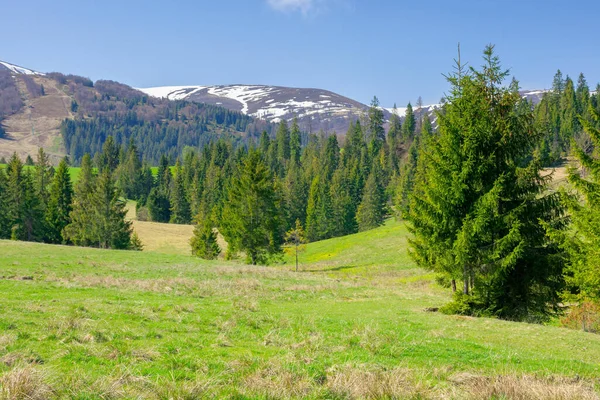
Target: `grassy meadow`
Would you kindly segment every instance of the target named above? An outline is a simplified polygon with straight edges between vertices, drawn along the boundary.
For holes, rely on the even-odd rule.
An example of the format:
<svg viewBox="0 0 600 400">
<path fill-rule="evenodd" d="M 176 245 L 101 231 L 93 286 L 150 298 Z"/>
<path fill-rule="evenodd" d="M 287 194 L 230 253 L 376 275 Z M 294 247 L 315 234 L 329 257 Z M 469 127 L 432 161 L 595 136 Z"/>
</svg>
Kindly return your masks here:
<svg viewBox="0 0 600 400">
<path fill-rule="evenodd" d="M 600 392 L 600 336 L 556 327 L 445 315 L 426 310 L 449 301 L 449 290 L 438 287 L 430 274 L 415 267 L 407 253 L 405 225 L 391 220 L 384 226 L 372 231 L 310 244 L 301 256 L 301 271 L 296 273 L 288 255 L 277 266 L 255 267 L 224 261 L 207 262 L 190 257 L 183 244 L 153 251 L 135 252 L 89 249 L 0 240 L 0 399 L 76 398 L 81 399 L 154 398 L 159 399 L 231 398 L 320 398 L 343 399 L 376 398 L 442 398 L 597 399 Z"/>
</svg>

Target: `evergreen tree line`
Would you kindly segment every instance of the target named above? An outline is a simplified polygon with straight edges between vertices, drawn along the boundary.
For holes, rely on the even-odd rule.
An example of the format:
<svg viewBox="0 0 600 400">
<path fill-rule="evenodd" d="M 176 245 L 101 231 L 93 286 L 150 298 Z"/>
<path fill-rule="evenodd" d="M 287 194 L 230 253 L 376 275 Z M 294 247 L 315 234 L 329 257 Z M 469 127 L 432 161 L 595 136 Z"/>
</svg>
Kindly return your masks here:
<svg viewBox="0 0 600 400">
<path fill-rule="evenodd" d="M 535 121 L 537 128 L 545 134 L 539 146 L 540 157 L 544 165 L 551 165 L 559 161 L 569 153 L 574 141 L 580 147 L 585 148 L 587 152 L 591 152 L 593 144 L 589 136 L 583 128 L 580 117 L 587 121 L 592 121 L 592 116 L 600 111 L 600 84 L 596 86 L 596 91 L 592 94 L 583 73 L 580 74 L 576 85 L 569 76 L 564 77 L 559 69 L 554 77 L 552 89 L 544 94 L 542 99 L 535 109 Z M 599 127 L 597 120 L 593 127 Z"/>
<path fill-rule="evenodd" d="M 120 249 L 139 249 L 141 245 L 135 235 L 132 236 L 131 223 L 125 220 L 125 202 L 121 197 L 112 173 L 107 168 L 93 169 L 89 155 L 84 156 L 79 180 L 74 187 L 71 180 L 68 159 L 63 159 L 55 169 L 51 166 L 44 151 L 40 149 L 33 168 L 26 168 L 17 155 L 13 154 L 5 168 L 0 168 L 0 239 L 33 241 L 57 244 L 71 244 L 94 247 Z"/>
</svg>

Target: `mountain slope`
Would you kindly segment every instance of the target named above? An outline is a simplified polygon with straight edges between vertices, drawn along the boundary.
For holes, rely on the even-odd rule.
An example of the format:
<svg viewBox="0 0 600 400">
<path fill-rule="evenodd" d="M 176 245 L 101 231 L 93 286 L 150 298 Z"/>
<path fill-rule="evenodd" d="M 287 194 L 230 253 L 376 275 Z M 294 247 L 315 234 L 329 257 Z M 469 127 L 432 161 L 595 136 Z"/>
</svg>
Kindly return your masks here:
<svg viewBox="0 0 600 400">
<path fill-rule="evenodd" d="M 93 81 L 83 77 L 58 73 L 41 73 L 5 62 L 0 62 L 0 158 L 8 159 L 15 151 L 23 160 L 27 155 L 34 157 L 40 147 L 44 148 L 55 165 L 63 157 L 69 153 L 72 161 L 77 162 L 85 152 L 93 154 L 100 149 L 108 135 L 114 136 L 118 144 L 127 144 L 131 139 L 149 162 L 157 162 L 161 154 L 165 154 L 175 160 L 186 146 L 199 147 L 211 140 L 222 135 L 234 136 L 243 140 L 249 137 L 258 137 L 263 130 L 272 131 L 269 124 L 223 107 L 183 101 L 172 101 L 151 97 L 126 85 L 111 81 Z"/>
</svg>

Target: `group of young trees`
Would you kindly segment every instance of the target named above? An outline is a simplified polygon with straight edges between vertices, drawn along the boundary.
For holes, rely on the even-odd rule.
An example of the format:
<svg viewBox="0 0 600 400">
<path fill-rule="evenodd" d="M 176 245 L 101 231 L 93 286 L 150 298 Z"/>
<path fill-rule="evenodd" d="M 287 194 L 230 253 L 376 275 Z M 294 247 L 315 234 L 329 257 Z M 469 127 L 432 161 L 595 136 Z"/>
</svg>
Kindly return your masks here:
<svg viewBox="0 0 600 400">
<path fill-rule="evenodd" d="M 50 164 L 44 150 L 40 149 L 35 165 L 29 169 L 14 153 L 5 168 L 0 168 L 0 238 L 17 240 L 36 241 L 57 244 L 69 244 L 105 248 L 126 249 L 140 247 L 139 241 L 132 237 L 131 223 L 125 220 L 125 203 L 120 196 L 120 192 L 115 185 L 114 177 L 108 168 L 98 168 L 98 174 L 92 167 L 89 156 L 84 157 L 78 183 L 73 187 L 67 159 L 63 159 L 55 170 Z"/>
<path fill-rule="evenodd" d="M 198 152 L 188 149 L 172 171 L 165 157 L 161 160 L 155 182 L 146 199 L 139 198 L 140 213 L 149 215 L 152 220 L 161 222 L 190 223 L 193 215 L 198 225 L 192 242 L 195 254 L 212 259 L 218 254 L 216 242 L 215 229 L 223 234 L 228 244 L 228 256 L 242 251 L 252 264 L 266 262 L 269 256 L 280 252 L 286 231 L 296 226 L 305 227 L 307 240 L 314 241 L 379 227 L 390 213 L 390 206 L 396 184 L 402 177 L 400 169 L 402 154 L 415 135 L 417 124 L 404 132 L 398 116 L 394 117 L 394 125 L 390 134 L 385 134 L 383 113 L 375 100 L 364 120 L 351 124 L 344 146 L 340 146 L 336 135 L 317 134 L 307 135 L 300 131 L 295 121 L 290 128 L 285 120 L 280 123 L 274 139 L 264 132 L 257 143 L 236 147 L 231 141 L 223 140 L 213 142 Z M 410 109 L 409 121 L 415 118 Z"/>
<path fill-rule="evenodd" d="M 570 77 L 564 78 L 559 69 L 554 77 L 552 89 L 545 93 L 540 103 L 535 109 L 535 121 L 538 128 L 545 134 L 539 146 L 540 158 L 545 165 L 550 165 L 560 160 L 569 153 L 573 141 L 589 152 L 592 147 L 589 136 L 584 130 L 580 118 L 589 121 L 594 114 L 600 112 L 600 103 L 597 96 L 600 86 L 596 86 L 596 95 L 591 95 L 589 87 L 583 73 L 579 75 L 576 86 Z"/>
<path fill-rule="evenodd" d="M 466 68 L 458 60 L 455 72 L 447 77 L 452 89 L 438 115 L 436 132 L 420 136 L 413 187 L 409 194 L 406 217 L 410 222 L 412 254 L 418 265 L 434 271 L 456 291 L 456 301 L 446 306 L 446 311 L 477 315 L 488 315 L 517 320 L 543 320 L 560 311 L 561 302 L 574 293 L 596 298 L 600 290 L 597 258 L 600 240 L 600 221 L 597 216 L 600 164 L 591 154 L 600 138 L 597 113 L 587 90 L 577 90 L 577 96 L 569 79 L 563 88 L 562 78 L 555 79 L 556 92 L 547 94 L 538 109 L 520 96 L 516 80 L 506 87 L 503 82 L 508 75 L 493 52 L 493 46 L 488 46 L 484 53 L 484 64 L 480 69 Z M 542 169 L 548 154 L 540 150 L 550 142 L 558 144 L 555 157 L 563 156 L 571 147 L 592 179 L 584 179 L 574 168 L 569 180 L 584 196 L 585 202 L 565 191 L 549 190 L 550 175 Z M 559 117 L 562 126 L 539 124 L 540 119 L 557 97 L 562 96 Z M 574 143 L 580 126 L 594 139 L 584 148 Z M 563 95 L 571 90 L 574 107 L 569 113 Z M 456 281 L 462 282 L 462 290 L 457 291 Z"/>
</svg>

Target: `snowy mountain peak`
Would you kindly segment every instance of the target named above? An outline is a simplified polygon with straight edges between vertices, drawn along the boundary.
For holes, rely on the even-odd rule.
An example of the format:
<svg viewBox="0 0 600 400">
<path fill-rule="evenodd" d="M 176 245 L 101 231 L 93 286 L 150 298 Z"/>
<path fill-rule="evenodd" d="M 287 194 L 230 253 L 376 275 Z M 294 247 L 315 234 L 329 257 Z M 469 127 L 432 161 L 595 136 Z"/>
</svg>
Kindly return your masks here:
<svg viewBox="0 0 600 400">
<path fill-rule="evenodd" d="M 206 103 L 220 106 L 275 123 L 285 120 L 290 121 L 297 117 L 302 129 L 309 131 L 317 131 L 321 129 L 332 132 L 345 133 L 350 121 L 356 119 L 367 110 L 367 106 L 359 102 L 326 90 L 307 88 L 296 88 L 261 85 L 236 85 L 196 86 L 171 86 L 137 89 L 151 96 L 176 100 L 186 100 Z"/>
<path fill-rule="evenodd" d="M 33 75 L 43 75 L 45 74 L 26 68 L 22 67 L 2 61 L 0 61 L 0 70 L 7 70 L 14 74 Z"/>
</svg>

